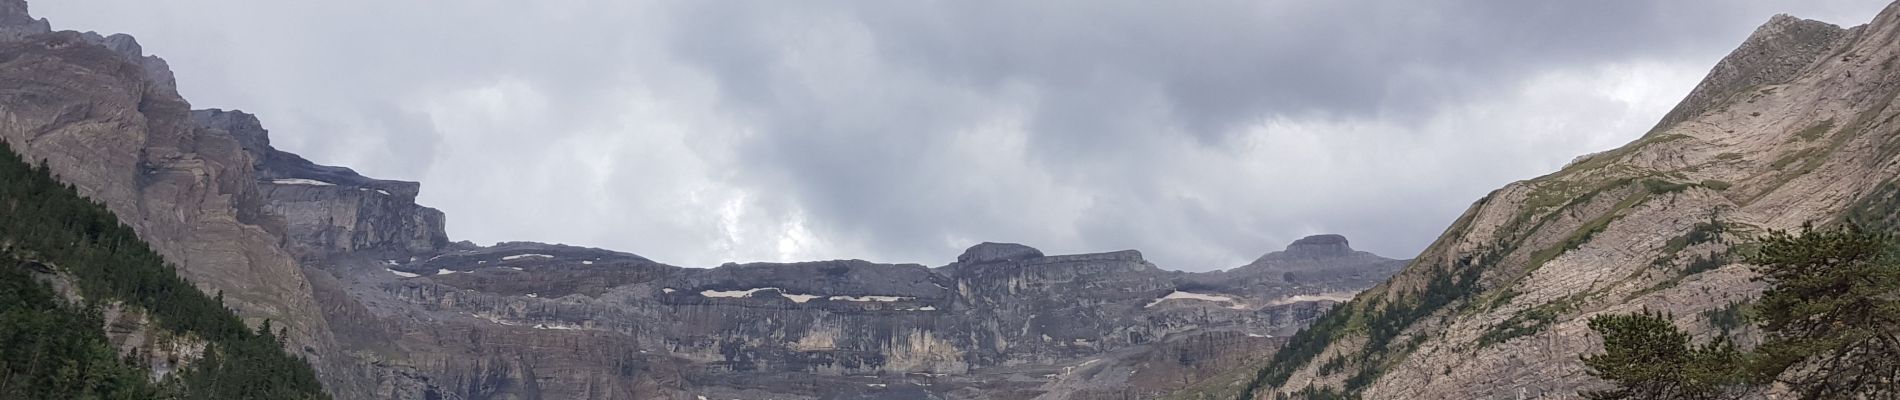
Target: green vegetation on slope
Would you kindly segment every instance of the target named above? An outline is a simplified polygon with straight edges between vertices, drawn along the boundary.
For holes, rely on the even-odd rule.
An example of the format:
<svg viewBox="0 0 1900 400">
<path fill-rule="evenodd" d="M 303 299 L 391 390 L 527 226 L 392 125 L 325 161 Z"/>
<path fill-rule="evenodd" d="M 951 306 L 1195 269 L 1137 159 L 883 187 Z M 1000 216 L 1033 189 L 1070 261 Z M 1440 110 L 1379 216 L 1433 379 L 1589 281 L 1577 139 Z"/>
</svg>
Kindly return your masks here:
<svg viewBox="0 0 1900 400">
<path fill-rule="evenodd" d="M 46 168 L 29 166 L 5 143 L 0 141 L 0 222 L 0 269 L 7 269 L 0 295 L 0 350 L 0 398 L 37 399 L 97 398 L 260 399 L 326 399 L 312 369 L 301 358 L 284 353 L 282 339 L 271 331 L 268 321 L 255 332 L 213 298 L 197 290 L 103 206 L 79 195 L 75 189 L 54 179 Z M 98 309 L 105 302 L 140 310 L 154 319 L 157 328 L 178 336 L 198 338 L 209 343 L 202 359 L 155 386 L 124 378 L 133 370 L 144 376 L 143 369 L 114 361 L 118 355 L 104 340 Z M 88 305 L 67 304 L 37 280 L 16 278 L 30 275 L 20 267 L 45 264 L 68 276 Z"/>
<path fill-rule="evenodd" d="M 1495 307 L 1511 300 L 1510 285 L 1561 254 L 1579 248 L 1639 205 L 1658 198 L 1698 188 L 1720 191 L 1729 189 L 1729 183 L 1719 181 L 1677 182 L 1684 177 L 1607 164 L 1625 153 L 1626 149 L 1593 156 L 1556 174 L 1533 181 L 1521 212 L 1498 231 L 1505 236 L 1492 245 L 1434 272 L 1425 290 L 1391 299 L 1377 296 L 1362 298 L 1336 308 L 1290 340 L 1242 394 L 1244 399 L 1259 390 L 1285 386 L 1294 371 L 1317 361 L 1323 361 L 1319 373 L 1330 376 L 1334 372 L 1350 372 L 1341 388 L 1303 388 L 1305 398 L 1336 396 L 1351 399 L 1403 359 L 1426 338 L 1417 334 L 1399 341 L 1400 331 L 1449 305 L 1463 301 L 1462 307 Z M 1477 344 L 1480 348 L 1538 332 L 1576 310 L 1572 298 L 1522 310 L 1504 323 L 1490 327 Z M 1523 248 L 1529 235 L 1600 200 L 1599 195 L 1616 195 L 1606 210 L 1595 211 L 1561 241 L 1543 248 Z M 1363 334 L 1368 342 L 1362 347 L 1345 348 L 1324 360 L 1315 359 L 1328 347 L 1353 334 Z M 1529 251 L 1528 258 L 1518 269 L 1500 269 L 1504 257 L 1520 251 Z M 1686 139 L 1684 135 L 1661 135 L 1637 141 L 1631 148 Z M 1697 232 L 1685 242 L 1714 240 L 1715 232 Z M 1479 277 L 1488 275 L 1494 282 L 1480 284 Z M 1486 287 L 1505 288 L 1487 292 Z"/>
<path fill-rule="evenodd" d="M 1850 225 L 1841 229 L 1805 230 L 1799 236 L 1779 231 L 1770 233 L 1762 242 L 1760 250 L 1746 259 L 1770 286 L 1754 306 L 1766 340 L 1754 351 L 1759 356 L 1753 366 L 1760 377 L 1774 377 L 1795 389 L 1804 398 L 1900 398 L 1900 297 L 1900 258 L 1894 255 L 1895 244 L 1893 234 L 1869 232 Z"/>
<path fill-rule="evenodd" d="M 1780 231 L 1771 232 L 1747 260 L 1770 286 L 1754 305 L 1735 304 L 1704 314 L 1725 333 L 1709 345 L 1690 349 L 1687 335 L 1659 315 L 1605 315 L 1592 320 L 1591 327 L 1604 336 L 1606 353 L 1583 357 L 1592 374 L 1615 384 L 1612 390 L 1582 392 L 1587 397 L 1603 399 L 1688 399 L 1731 398 L 1733 394 L 1763 390 L 1768 384 L 1780 384 L 1806 399 L 1900 399 L 1900 297 L 1900 257 L 1895 256 L 1896 243 L 1892 234 L 1872 232 L 1851 225 L 1837 229 L 1821 230 L 1805 229 L 1799 236 Z M 1760 345 L 1744 354 L 1726 342 L 1725 335 L 1745 322 L 1758 323 L 1765 337 Z"/>
<path fill-rule="evenodd" d="M 1293 336 L 1287 345 L 1275 354 L 1267 367 L 1260 369 L 1241 395 L 1240 399 L 1252 399 L 1258 389 L 1278 387 L 1284 384 L 1298 368 L 1309 363 L 1329 346 L 1349 332 L 1363 332 L 1367 339 L 1364 350 L 1351 356 L 1356 369 L 1346 381 L 1343 393 L 1326 388 L 1308 388 L 1304 395 L 1308 398 L 1352 398 L 1417 345 L 1424 337 L 1414 336 L 1409 340 L 1397 341 L 1403 329 L 1473 291 L 1485 265 L 1495 263 L 1495 258 L 1487 257 L 1482 260 L 1460 259 L 1452 269 L 1436 273 L 1424 289 L 1409 295 L 1403 295 L 1374 309 L 1367 305 L 1380 304 L 1378 296 L 1356 299 L 1331 310 L 1317 322 Z"/>
<path fill-rule="evenodd" d="M 26 263 L 0 254 L 0 292 L 0 397 L 12 399 L 135 399 L 160 398 L 158 387 L 147 382 L 145 371 L 128 362 L 122 362 L 107 341 L 101 329 L 104 325 L 98 310 L 65 303 L 51 287 L 28 274 Z"/>
<path fill-rule="evenodd" d="M 1639 314 L 1601 315 L 1591 318 L 1589 326 L 1604 336 L 1605 353 L 1581 357 L 1592 376 L 1618 383 L 1615 388 L 1604 390 L 1588 390 L 1578 393 L 1583 397 L 1595 400 L 1708 400 L 1732 398 L 1736 386 L 1742 383 L 1742 355 L 1733 344 L 1722 337 L 1701 346 L 1690 345 L 1691 336 L 1674 326 L 1666 314 L 1645 312 Z"/>
</svg>

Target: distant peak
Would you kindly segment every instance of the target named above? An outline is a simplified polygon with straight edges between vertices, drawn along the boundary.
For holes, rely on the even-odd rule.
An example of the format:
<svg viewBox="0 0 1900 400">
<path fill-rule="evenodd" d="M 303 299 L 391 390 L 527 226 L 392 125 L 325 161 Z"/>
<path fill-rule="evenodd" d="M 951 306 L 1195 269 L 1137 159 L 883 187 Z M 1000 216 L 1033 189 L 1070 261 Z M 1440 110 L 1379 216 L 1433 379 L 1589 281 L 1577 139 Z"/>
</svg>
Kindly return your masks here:
<svg viewBox="0 0 1900 400">
<path fill-rule="evenodd" d="M 1003 243 L 985 242 L 971 247 L 958 257 L 957 262 L 964 264 L 980 264 L 985 263 L 1014 261 L 1045 256 L 1040 250 L 1024 245 L 1012 243 Z"/>
<path fill-rule="evenodd" d="M 35 19 L 29 13 L 27 3 L 23 0 L 0 0 L 0 40 L 11 40 L 30 35 L 50 32 L 50 24 L 44 19 Z"/>
<path fill-rule="evenodd" d="M 1785 83 L 1814 62 L 1825 57 L 1840 38 L 1849 34 L 1850 30 L 1828 23 L 1781 14 L 1773 17 L 1759 27 L 1738 47 L 1720 61 L 1689 95 L 1665 116 L 1652 131 L 1659 131 L 1714 109 L 1732 94 L 1753 87 Z"/>
<path fill-rule="evenodd" d="M 1286 247 L 1285 254 L 1291 256 L 1309 258 L 1334 257 L 1351 254 L 1354 250 L 1350 246 L 1349 240 L 1342 235 L 1334 234 L 1320 234 L 1305 237 L 1295 241 Z"/>
</svg>

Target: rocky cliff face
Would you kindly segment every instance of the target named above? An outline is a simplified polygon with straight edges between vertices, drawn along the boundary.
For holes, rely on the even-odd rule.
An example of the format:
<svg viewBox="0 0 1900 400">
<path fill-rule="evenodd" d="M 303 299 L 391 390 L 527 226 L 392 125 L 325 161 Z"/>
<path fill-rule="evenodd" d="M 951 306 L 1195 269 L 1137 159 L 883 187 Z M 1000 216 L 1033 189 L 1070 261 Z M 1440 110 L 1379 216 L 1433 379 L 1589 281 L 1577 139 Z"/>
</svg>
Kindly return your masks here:
<svg viewBox="0 0 1900 400">
<path fill-rule="evenodd" d="M 49 31 L 47 21 L 28 17 L 24 1 L 0 0 L 0 136 L 28 159 L 38 160 L 85 195 L 105 204 L 157 251 L 180 267 L 179 272 L 209 293 L 222 292 L 229 306 L 249 320 L 274 319 L 290 329 L 292 344 L 326 372 L 324 377 L 338 393 L 365 393 L 362 386 L 340 375 L 347 365 L 296 261 L 281 246 L 280 227 L 265 218 L 263 195 L 255 187 L 252 159 L 231 136 L 211 134 L 192 123 L 188 104 L 177 95 L 164 61 L 143 55 L 131 36 Z"/>
<path fill-rule="evenodd" d="M 314 262 L 334 277 L 343 299 L 362 307 L 340 308 L 329 317 L 345 325 L 378 327 L 341 336 L 371 358 L 413 373 L 414 380 L 383 382 L 391 397 L 440 395 L 467 398 L 806 398 L 860 398 L 1077 399 L 1150 397 L 1215 376 L 1270 352 L 1286 336 L 1335 303 L 1327 298 L 1301 299 L 1297 285 L 1258 280 L 1246 285 L 1204 283 L 1206 275 L 1160 270 L 1133 251 L 1053 256 L 1019 244 L 981 244 L 954 263 L 935 268 L 853 261 L 733 264 L 711 269 L 676 268 L 626 253 L 534 243 L 507 243 L 491 247 L 460 247 L 437 253 L 352 252 Z M 1376 257 L 1371 264 L 1340 263 L 1339 267 L 1376 271 L 1395 261 Z M 1330 289 L 1347 290 L 1351 282 L 1324 282 Z"/>
<path fill-rule="evenodd" d="M 622 252 L 533 243 L 505 243 L 486 247 L 448 241 L 441 212 L 414 204 L 420 184 L 366 178 L 346 168 L 323 166 L 272 147 L 262 123 L 241 111 L 193 110 L 177 94 L 164 60 L 145 55 L 131 36 L 51 31 L 47 21 L 31 18 L 22 0 L 0 0 L 0 138 L 109 207 L 206 292 L 222 292 L 229 305 L 251 320 L 272 319 L 291 328 L 293 349 L 312 359 L 329 389 L 343 399 L 619 399 L 674 398 L 814 399 L 933 398 L 964 399 L 1141 399 L 1208 379 L 1233 380 L 1225 373 L 1269 353 L 1294 331 L 1341 299 L 1388 276 L 1401 262 L 1353 251 L 1342 236 L 1311 237 L 1246 267 L 1211 273 L 1186 273 L 1159 269 L 1134 251 L 1051 256 L 1025 245 L 984 243 L 941 267 L 882 264 L 856 260 L 738 264 L 709 269 L 678 268 Z"/>
<path fill-rule="evenodd" d="M 297 253 L 316 255 L 364 250 L 428 251 L 439 250 L 448 244 L 442 212 L 414 204 L 420 189 L 420 183 L 366 178 L 347 168 L 318 165 L 294 154 L 278 150 L 270 146 L 267 132 L 254 116 L 242 112 L 211 109 L 191 111 L 192 124 L 215 135 L 227 136 L 237 141 L 251 161 L 266 214 L 280 216 L 287 223 L 285 245 Z"/>
<path fill-rule="evenodd" d="M 1555 174 L 1510 184 L 1480 200 L 1417 259 L 1388 282 L 1358 295 L 1296 338 L 1255 381 L 1257 397 L 1320 392 L 1375 398 L 1573 398 L 1578 389 L 1603 385 L 1583 372 L 1577 355 L 1600 350 L 1600 341 L 1585 326 L 1590 315 L 1663 310 L 1704 337 L 1717 334 L 1708 317 L 1757 296 L 1761 288 L 1744 265 L 1734 265 L 1736 246 L 1767 230 L 1855 220 L 1891 229 L 1896 209 L 1896 176 L 1900 176 L 1900 108 L 1894 107 L 1900 91 L 1900 9 L 1892 5 L 1870 24 L 1850 29 L 1780 15 L 1767 23 L 1722 62 L 1652 133 L 1622 148 L 1582 158 Z M 1748 343 L 1745 330 L 1735 339 Z"/>
</svg>

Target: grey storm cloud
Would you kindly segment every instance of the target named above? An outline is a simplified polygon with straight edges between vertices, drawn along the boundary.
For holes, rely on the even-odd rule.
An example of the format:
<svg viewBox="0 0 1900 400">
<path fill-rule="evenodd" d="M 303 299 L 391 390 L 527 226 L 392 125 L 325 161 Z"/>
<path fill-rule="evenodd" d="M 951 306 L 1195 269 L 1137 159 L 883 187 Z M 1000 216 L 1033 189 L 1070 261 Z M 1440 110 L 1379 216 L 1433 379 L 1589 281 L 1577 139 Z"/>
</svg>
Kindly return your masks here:
<svg viewBox="0 0 1900 400">
<path fill-rule="evenodd" d="M 1125 1 L 439 1 L 39 0 L 34 10 L 61 28 L 133 33 L 175 67 L 182 92 L 198 106 L 242 109 L 260 114 L 281 148 L 383 177 L 423 181 L 422 202 L 448 211 L 452 236 L 479 241 L 536 240 L 615 248 L 690 267 L 737 261 L 848 258 L 940 265 L 977 241 L 1019 241 L 1055 253 L 1140 249 L 1162 267 L 1196 270 L 1234 267 L 1308 233 L 1337 232 L 1374 253 L 1406 258 L 1426 245 L 1471 202 L 1501 184 L 1553 171 L 1575 156 L 1620 145 L 1641 135 L 1723 55 L 1772 14 L 1785 13 L 1847 25 L 1863 23 L 1885 4 L 1877 1 Z"/>
</svg>

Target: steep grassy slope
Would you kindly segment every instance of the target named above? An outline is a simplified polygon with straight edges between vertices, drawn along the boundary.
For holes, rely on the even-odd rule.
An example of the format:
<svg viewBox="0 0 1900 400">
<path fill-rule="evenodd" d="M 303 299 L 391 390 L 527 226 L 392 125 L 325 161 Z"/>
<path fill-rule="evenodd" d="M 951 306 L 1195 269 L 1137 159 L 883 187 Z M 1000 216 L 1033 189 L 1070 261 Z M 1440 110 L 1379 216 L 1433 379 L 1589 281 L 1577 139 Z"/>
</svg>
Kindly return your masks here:
<svg viewBox="0 0 1900 400">
<path fill-rule="evenodd" d="M 1900 93 L 1900 19 L 1892 5 L 1870 25 L 1849 29 L 1780 15 L 1768 22 L 1727 58 L 1652 132 L 1622 148 L 1581 158 L 1554 174 L 1508 185 L 1483 198 L 1398 276 L 1335 310 L 1289 342 L 1240 394 L 1245 397 L 1370 398 L 1571 398 L 1578 388 L 1602 385 L 1584 374 L 1576 356 L 1601 347 L 1584 323 L 1591 315 L 1648 309 L 1666 311 L 1704 337 L 1731 331 L 1718 326 L 1722 308 L 1754 298 L 1761 288 L 1745 267 L 1732 263 L 1739 244 L 1766 230 L 1851 221 L 1889 224 L 1897 218 L 1895 176 L 1900 173 L 1900 138 L 1895 95 Z M 1749 333 L 1744 329 L 1733 332 L 1746 343 Z"/>
<path fill-rule="evenodd" d="M 326 398 L 311 368 L 299 358 L 283 352 L 283 342 L 267 323 L 254 332 L 215 299 L 195 289 L 102 205 L 81 197 L 73 188 L 54 179 L 44 167 L 31 167 L 0 141 L 0 227 L 0 398 L 39 399 L 94 398 L 126 399 L 149 398 L 230 399 L 241 398 L 300 399 Z M 108 340 L 102 309 L 112 309 L 117 314 L 135 314 L 151 323 L 134 326 L 146 336 L 163 336 L 204 344 L 203 348 L 167 361 L 168 365 L 188 365 L 178 374 L 164 374 L 160 384 L 150 384 L 145 377 L 155 375 L 142 360 L 149 349 L 127 348 L 127 342 Z M 63 296 L 43 279 L 73 288 Z M 68 296 L 83 299 L 83 303 L 68 302 Z"/>
</svg>

